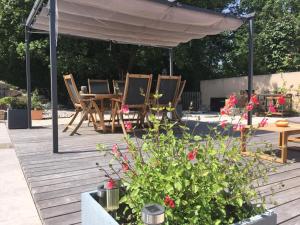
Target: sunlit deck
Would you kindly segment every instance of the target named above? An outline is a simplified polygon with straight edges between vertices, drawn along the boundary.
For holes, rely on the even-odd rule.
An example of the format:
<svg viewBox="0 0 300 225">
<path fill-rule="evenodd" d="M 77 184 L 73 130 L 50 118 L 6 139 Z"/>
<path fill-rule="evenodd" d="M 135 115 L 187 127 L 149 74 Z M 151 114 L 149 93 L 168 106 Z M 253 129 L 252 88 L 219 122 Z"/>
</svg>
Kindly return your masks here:
<svg viewBox="0 0 300 225">
<path fill-rule="evenodd" d="M 95 132 L 92 127 L 83 126 L 80 130 L 80 135 L 70 136 L 66 133 L 61 132 L 62 128 L 60 125 L 59 130 L 59 137 L 60 153 L 56 154 L 52 154 L 51 139 L 51 129 L 48 127 L 41 127 L 28 130 L 9 130 L 11 139 L 14 145 L 25 177 L 43 223 L 47 225 L 77 225 L 81 224 L 80 211 L 80 193 L 88 191 L 95 190 L 97 185 L 105 178 L 101 172 L 95 167 L 96 162 L 106 166 L 110 160 L 96 150 L 96 144 L 101 143 L 109 147 L 116 143 L 125 147 L 122 134 L 103 134 Z M 293 225 L 300 224 L 300 153 L 294 147 L 289 147 L 288 159 L 295 159 L 295 163 L 289 163 L 285 165 L 278 164 L 278 171 L 270 176 L 269 186 L 264 187 L 268 190 L 272 186 L 275 191 L 275 195 L 273 198 L 279 205 L 271 206 L 278 214 L 278 224 L 287 225 Z M 262 138 L 277 144 L 277 134 L 273 133 L 261 133 L 254 139 Z M 285 185 L 280 189 L 278 188 L 282 183 Z M 266 195 L 270 195 L 270 191 L 266 190 Z M 290 146 L 294 146 L 296 144 L 290 144 Z"/>
</svg>

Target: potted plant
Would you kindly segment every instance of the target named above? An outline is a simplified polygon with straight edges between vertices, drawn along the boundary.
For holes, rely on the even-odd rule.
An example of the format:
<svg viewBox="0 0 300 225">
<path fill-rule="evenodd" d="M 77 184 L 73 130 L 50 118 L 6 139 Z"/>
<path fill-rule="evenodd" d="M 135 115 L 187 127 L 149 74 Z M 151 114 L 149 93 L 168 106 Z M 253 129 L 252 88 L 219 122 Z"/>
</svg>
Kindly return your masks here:
<svg viewBox="0 0 300 225">
<path fill-rule="evenodd" d="M 40 96 L 37 89 L 36 88 L 32 94 L 31 101 L 32 106 L 31 115 L 32 120 L 42 120 L 43 118 L 43 110 L 44 108 L 42 103 L 41 100 Z"/>
<path fill-rule="evenodd" d="M 261 149 L 256 150 L 253 157 L 245 157 L 240 154 L 240 140 L 233 137 L 232 131 L 241 131 L 245 127 L 242 120 L 247 120 L 244 116 L 235 124 L 229 124 L 222 117 L 225 113 L 227 117 L 231 110 L 237 103 L 237 96 L 230 96 L 227 108 L 223 109 L 219 125 L 210 128 L 210 134 L 203 137 L 196 134 L 186 126 L 180 125 L 181 135 L 175 134 L 174 128 L 177 124 L 167 120 L 161 121 L 151 114 L 149 118 L 152 125 L 143 136 L 143 141 L 137 144 L 136 139 L 126 138 L 127 148 L 122 149 L 117 145 L 113 145 L 111 151 L 106 150 L 104 154 L 110 154 L 112 158 L 107 169 L 107 165 L 97 165 L 107 178 L 107 183 L 114 181 L 116 176 L 120 181 L 120 186 L 125 189 L 125 193 L 121 196 L 120 205 L 125 207 L 109 213 L 95 195 L 96 191 L 82 194 L 82 225 L 124 224 L 121 221 L 127 218 L 122 214 L 131 211 L 130 220 L 135 224 L 142 224 L 141 212 L 144 206 L 150 203 L 156 203 L 165 207 L 165 225 L 203 224 L 226 225 L 250 224 L 255 225 L 275 225 L 277 218 L 275 213 L 267 211 L 265 207 L 266 201 L 255 188 L 265 184 L 267 180 L 267 173 L 271 171 L 273 167 L 261 161 L 259 156 Z M 252 110 L 259 102 L 254 95 L 244 108 L 243 115 Z M 265 117 L 258 126 L 266 126 Z M 102 145 L 98 145 L 98 149 L 108 149 Z M 154 107 L 158 110 L 161 107 Z M 253 134 L 254 130 L 248 134 Z"/>
<path fill-rule="evenodd" d="M 21 96 L 22 97 L 5 97 L 1 99 L 0 100 L 0 105 L 3 104 L 7 106 L 7 118 L 8 128 L 11 129 L 24 129 L 28 128 L 28 122 L 27 111 L 26 107 L 27 107 L 25 98 Z"/>
</svg>

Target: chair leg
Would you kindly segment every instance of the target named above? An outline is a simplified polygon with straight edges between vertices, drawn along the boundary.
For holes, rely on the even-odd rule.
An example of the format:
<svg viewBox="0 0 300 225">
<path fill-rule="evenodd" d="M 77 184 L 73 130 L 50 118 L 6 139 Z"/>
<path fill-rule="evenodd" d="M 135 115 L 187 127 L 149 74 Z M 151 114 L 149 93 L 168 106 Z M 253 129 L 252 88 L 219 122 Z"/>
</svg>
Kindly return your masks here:
<svg viewBox="0 0 300 225">
<path fill-rule="evenodd" d="M 75 114 L 73 116 L 68 124 L 69 125 L 65 125 L 67 126 L 63 129 L 63 132 L 66 132 L 68 130 L 69 126 L 71 126 L 74 121 L 79 113 L 79 112 L 81 112 L 76 110 Z"/>
<path fill-rule="evenodd" d="M 71 133 L 70 136 L 73 136 L 77 131 L 85 119 L 85 117 L 82 117 L 80 121 L 75 128 Z M 87 116 L 88 115 L 88 111 L 85 111 L 84 116 Z"/>
<path fill-rule="evenodd" d="M 118 122 L 119 124 L 119 118 L 117 113 L 118 109 L 118 103 L 116 103 L 118 102 L 114 103 L 114 105 L 112 109 L 112 125 L 111 123 L 112 129 L 112 133 L 116 132 L 115 131 L 115 120 L 117 115 Z"/>
<path fill-rule="evenodd" d="M 128 135 L 127 134 L 127 132 L 124 124 L 123 115 L 121 114 L 119 114 L 120 122 L 124 136 Z"/>
<path fill-rule="evenodd" d="M 90 111 L 92 106 L 91 102 L 88 106 L 89 107 L 84 107 L 83 110 L 83 115 L 80 121 L 75 128 L 71 133 L 70 136 L 73 136 L 77 131 L 83 122 Z"/>
</svg>

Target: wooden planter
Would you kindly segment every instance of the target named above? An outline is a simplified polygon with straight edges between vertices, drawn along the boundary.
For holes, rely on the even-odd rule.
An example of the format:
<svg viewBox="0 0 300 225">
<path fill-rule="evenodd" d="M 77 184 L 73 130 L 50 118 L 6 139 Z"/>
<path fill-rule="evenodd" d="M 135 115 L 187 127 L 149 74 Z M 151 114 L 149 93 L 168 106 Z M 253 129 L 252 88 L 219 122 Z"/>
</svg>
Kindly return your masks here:
<svg viewBox="0 0 300 225">
<path fill-rule="evenodd" d="M 7 114 L 7 120 L 8 128 L 11 129 L 26 129 L 28 128 L 28 124 L 27 109 L 8 109 Z"/>
<path fill-rule="evenodd" d="M 83 193 L 81 193 L 81 224 L 84 225 L 118 225 L 120 224 L 116 221 L 114 219 L 96 200 L 93 196 L 97 196 L 97 191 Z M 245 221 L 233 224 L 234 225 L 276 225 L 277 223 L 277 216 L 274 212 L 270 211 L 268 211 L 265 213 L 260 215 L 254 216 L 249 219 L 245 220 Z"/>
<path fill-rule="evenodd" d="M 31 110 L 31 116 L 32 120 L 42 120 L 43 118 L 43 110 Z"/>
</svg>

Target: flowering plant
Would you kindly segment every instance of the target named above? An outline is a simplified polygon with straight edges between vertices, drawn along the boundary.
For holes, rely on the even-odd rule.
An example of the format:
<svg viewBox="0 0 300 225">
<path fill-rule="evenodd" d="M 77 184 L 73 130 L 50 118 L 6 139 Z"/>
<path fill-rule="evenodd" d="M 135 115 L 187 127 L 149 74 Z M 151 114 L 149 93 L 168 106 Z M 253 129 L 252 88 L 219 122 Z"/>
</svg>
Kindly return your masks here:
<svg viewBox="0 0 300 225">
<path fill-rule="evenodd" d="M 166 225 L 209 224 L 232 224 L 263 212 L 265 200 L 254 188 L 264 184 L 269 167 L 260 161 L 258 153 L 251 157 L 243 157 L 240 153 L 240 141 L 229 135 L 233 127 L 221 118 L 220 125 L 210 128 L 210 133 L 204 137 L 197 135 L 186 126 L 165 120 L 161 121 L 154 115 L 150 115 L 149 119 L 152 125 L 142 137 L 142 142 L 126 136 L 127 150 L 124 152 L 115 144 L 110 153 L 119 164 L 118 169 L 110 165 L 115 174 L 121 179 L 122 184 L 126 189 L 126 193 L 121 200 L 131 211 L 136 224 L 142 224 L 140 214 L 144 205 L 151 203 L 157 203 L 165 206 Z M 254 96 L 245 109 L 244 114 L 253 109 L 250 105 L 259 104 Z M 244 129 L 244 125 L 239 122 L 232 126 L 237 130 Z M 233 107 L 237 103 L 236 98 L 232 96 L 228 107 Z M 267 121 L 262 119 L 260 126 L 266 125 Z M 176 125 L 180 130 L 180 134 L 174 132 Z M 107 182 L 111 182 L 111 176 Z"/>
</svg>

